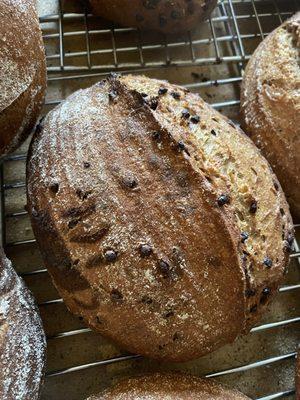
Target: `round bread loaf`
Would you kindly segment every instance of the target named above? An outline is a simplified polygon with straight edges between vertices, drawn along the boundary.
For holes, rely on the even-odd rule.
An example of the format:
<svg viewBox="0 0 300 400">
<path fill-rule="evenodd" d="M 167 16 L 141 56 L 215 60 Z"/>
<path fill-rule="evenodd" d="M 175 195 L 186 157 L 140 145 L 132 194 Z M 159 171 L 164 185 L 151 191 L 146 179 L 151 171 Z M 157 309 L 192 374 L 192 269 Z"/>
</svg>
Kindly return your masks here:
<svg viewBox="0 0 300 400">
<path fill-rule="evenodd" d="M 0 250 L 0 398 L 7 400 L 35 400 L 39 398 L 44 371 L 46 347 L 46 341 L 40 317 L 32 295 L 13 269 L 11 263 L 5 256 L 2 250 Z"/>
<path fill-rule="evenodd" d="M 176 373 L 169 373 L 165 374 L 155 373 L 157 374 L 147 375 L 142 377 L 132 378 L 122 381 L 113 388 L 108 390 L 101 394 L 89 398 L 88 400 L 139 400 L 143 399 L 152 400 L 241 400 L 249 400 L 249 398 L 237 391 L 225 387 L 210 379 L 202 379 L 194 376 Z"/>
<path fill-rule="evenodd" d="M 92 10 L 95 14 L 116 22 L 124 26 L 132 26 L 144 29 L 157 30 L 166 33 L 177 33 L 192 30 L 211 13 L 217 3 L 217 0 L 175 0 L 173 1 L 165 0 L 90 0 Z"/>
<path fill-rule="evenodd" d="M 244 121 L 245 130 L 261 150 L 270 163 L 282 186 L 295 218 L 300 219 L 300 70 L 299 66 L 300 34 L 300 13 L 297 13 L 294 17 L 285 22 L 262 42 L 252 56 L 245 71 L 241 94 L 241 109 Z"/>
<path fill-rule="evenodd" d="M 40 28 L 34 0 L 0 0 L 0 81 L 0 156 L 12 151 L 26 138 L 33 129 L 40 112 L 44 99 L 46 83 L 46 77 L 45 56 L 41 32 Z"/>
<path fill-rule="evenodd" d="M 47 267 L 59 292 L 72 312 L 83 317 L 89 326 L 117 342 L 122 348 L 154 358 L 180 361 L 198 357 L 234 340 L 239 333 L 246 332 L 254 324 L 276 290 L 286 270 L 289 249 L 293 239 L 292 221 L 281 187 L 266 161 L 251 141 L 228 120 L 209 106 L 197 95 L 165 82 L 137 76 L 119 77 L 114 75 L 90 88 L 78 91 L 49 113 L 34 137 L 28 157 L 27 176 L 28 203 L 34 231 Z"/>
</svg>

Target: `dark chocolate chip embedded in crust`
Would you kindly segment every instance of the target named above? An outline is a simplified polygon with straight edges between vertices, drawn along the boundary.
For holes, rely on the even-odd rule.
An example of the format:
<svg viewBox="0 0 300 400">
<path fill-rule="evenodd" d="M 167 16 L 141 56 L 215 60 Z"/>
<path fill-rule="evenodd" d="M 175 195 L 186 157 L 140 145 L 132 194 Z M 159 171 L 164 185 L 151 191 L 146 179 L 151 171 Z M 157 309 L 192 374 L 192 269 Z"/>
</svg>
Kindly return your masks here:
<svg viewBox="0 0 300 400">
<path fill-rule="evenodd" d="M 164 87 L 160 87 L 158 91 L 159 96 L 160 95 L 163 95 L 167 93 L 168 91 L 168 89 Z"/>
<path fill-rule="evenodd" d="M 106 250 L 104 254 L 104 258 L 105 256 L 106 261 L 111 262 L 112 262 L 116 261 L 117 257 L 117 255 L 116 251 L 112 250 Z"/>
<path fill-rule="evenodd" d="M 172 93 L 171 91 L 171 95 L 174 99 L 179 100 L 180 100 L 181 97 L 180 93 L 176 92 L 173 91 Z"/>
<path fill-rule="evenodd" d="M 217 204 L 221 207 L 225 205 L 225 204 L 229 204 L 230 203 L 230 199 L 229 195 L 225 194 L 223 194 L 219 196 L 217 200 Z"/>
<path fill-rule="evenodd" d="M 115 102 L 117 100 L 118 96 L 118 94 L 116 90 L 114 89 L 113 89 L 109 92 L 108 97 L 109 95 L 109 99 L 111 102 Z"/>
<path fill-rule="evenodd" d="M 153 303 L 153 300 L 147 295 L 146 295 L 142 297 L 141 302 L 144 304 L 148 304 L 148 305 Z"/>
<path fill-rule="evenodd" d="M 247 298 L 252 297 L 256 295 L 256 291 L 253 289 L 246 289 L 245 294 Z"/>
<path fill-rule="evenodd" d="M 189 119 L 190 117 L 190 113 L 187 109 L 183 109 L 185 110 L 182 110 L 181 115 L 184 119 Z"/>
<path fill-rule="evenodd" d="M 178 149 L 181 151 L 185 150 L 185 145 L 183 141 L 179 141 L 178 144 Z"/>
<path fill-rule="evenodd" d="M 243 243 L 249 238 L 249 234 L 246 232 L 241 232 L 241 242 Z"/>
<path fill-rule="evenodd" d="M 54 194 L 57 194 L 59 190 L 59 184 L 57 183 L 52 183 L 49 187 L 50 191 Z"/>
<path fill-rule="evenodd" d="M 138 186 L 138 182 L 136 178 L 129 176 L 123 178 L 123 185 L 128 188 L 133 189 L 137 187 Z"/>
<path fill-rule="evenodd" d="M 118 302 L 123 300 L 123 296 L 121 292 L 119 290 L 115 289 L 113 289 L 110 294 L 111 299 L 114 301 Z"/>
<path fill-rule="evenodd" d="M 83 163 L 84 167 L 85 169 L 86 167 L 86 169 L 90 167 L 91 164 L 89 162 L 85 162 Z"/>
<path fill-rule="evenodd" d="M 194 124 L 198 124 L 200 121 L 200 117 L 197 115 L 193 115 L 192 117 L 191 115 L 190 121 Z"/>
<path fill-rule="evenodd" d="M 211 133 L 212 135 L 216 136 L 217 134 L 215 130 L 213 129 L 212 128 Z"/>
<path fill-rule="evenodd" d="M 269 297 L 271 293 L 271 289 L 267 287 L 263 289 L 262 294 L 260 299 L 260 303 L 263 304 L 265 304 L 267 302 L 268 298 Z"/>
<path fill-rule="evenodd" d="M 158 105 L 158 99 L 156 98 L 151 98 L 150 102 L 148 103 L 150 108 L 154 111 L 157 109 Z"/>
<path fill-rule="evenodd" d="M 265 257 L 263 261 L 263 263 L 267 268 L 271 268 L 273 264 L 272 260 L 268 257 Z"/>
<path fill-rule="evenodd" d="M 152 254 L 152 250 L 153 251 L 151 246 L 147 244 L 141 244 L 139 248 L 140 255 L 143 257 L 148 257 Z"/>
<path fill-rule="evenodd" d="M 153 131 L 155 132 L 152 132 L 152 136 L 154 139 L 159 141 L 161 138 L 161 132 L 157 131 Z"/>
<path fill-rule="evenodd" d="M 252 200 L 250 204 L 249 211 L 249 212 L 253 214 L 256 213 L 258 206 L 258 205 L 256 200 Z"/>
</svg>

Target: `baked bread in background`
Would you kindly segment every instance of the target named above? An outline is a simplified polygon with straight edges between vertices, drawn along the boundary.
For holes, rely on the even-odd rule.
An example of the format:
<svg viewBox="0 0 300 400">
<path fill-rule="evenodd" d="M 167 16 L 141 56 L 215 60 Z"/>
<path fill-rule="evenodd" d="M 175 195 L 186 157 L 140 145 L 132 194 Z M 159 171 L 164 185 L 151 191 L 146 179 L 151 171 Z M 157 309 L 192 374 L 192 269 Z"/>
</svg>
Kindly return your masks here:
<svg viewBox="0 0 300 400">
<path fill-rule="evenodd" d="M 48 114 L 32 141 L 27 163 L 27 185 L 28 207 L 34 231 L 46 265 L 59 292 L 70 310 L 83 318 L 90 327 L 112 339 L 128 351 L 159 359 L 181 361 L 196 358 L 232 341 L 242 332 L 247 332 L 257 321 L 276 291 L 286 271 L 289 250 L 293 240 L 293 229 L 288 207 L 279 184 L 269 165 L 248 137 L 198 96 L 178 86 L 145 77 L 113 75 L 88 89 L 78 91 Z"/>
<path fill-rule="evenodd" d="M 217 0 L 176 0 L 171 2 L 167 0 L 89 0 L 92 8 L 92 12 L 95 14 L 113 21 L 121 25 L 137 27 L 144 29 L 157 30 L 166 33 L 175 33 L 186 32 L 191 30 L 198 26 L 202 21 L 208 17 L 217 4 Z"/>
<path fill-rule="evenodd" d="M 230 400 L 249 400 L 249 398 L 237 391 L 225 387 L 210 379 L 203 379 L 190 375 L 175 373 L 156 373 L 151 375 L 127 379 L 120 382 L 115 386 L 98 395 L 90 397 L 88 400 L 138 400 L 142 399 L 153 400 Z"/>
<path fill-rule="evenodd" d="M 300 70 L 299 66 L 300 46 L 300 13 L 296 13 L 290 20 L 285 22 L 268 36 L 258 47 L 252 56 L 246 68 L 241 91 L 241 108 L 245 130 L 261 150 L 270 163 L 282 186 L 296 221 L 300 221 Z"/>
<path fill-rule="evenodd" d="M 37 400 L 40 394 L 44 371 L 46 348 L 46 340 L 38 310 L 32 295 L 25 285 L 22 279 L 18 277 L 12 266 L 10 261 L 6 258 L 2 250 L 0 250 L 0 398 L 4 400 Z"/>
<path fill-rule="evenodd" d="M 24 0 L 20 1 L 12 0 L 0 0 L 0 133 L 0 157 L 14 150 L 27 137 L 34 127 L 40 112 L 44 100 L 46 83 L 46 77 L 45 56 L 41 32 L 35 4 L 35 0 Z"/>
</svg>

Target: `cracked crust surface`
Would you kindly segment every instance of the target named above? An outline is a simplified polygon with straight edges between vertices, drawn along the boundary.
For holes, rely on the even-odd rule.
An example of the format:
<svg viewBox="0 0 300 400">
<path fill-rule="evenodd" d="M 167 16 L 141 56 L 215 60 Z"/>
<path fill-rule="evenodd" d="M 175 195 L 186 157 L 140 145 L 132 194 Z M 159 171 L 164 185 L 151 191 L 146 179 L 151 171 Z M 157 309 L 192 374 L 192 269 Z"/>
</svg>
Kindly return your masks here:
<svg viewBox="0 0 300 400">
<path fill-rule="evenodd" d="M 114 388 L 106 390 L 103 394 L 90 397 L 88 400 L 172 400 L 188 400 L 192 399 L 199 400 L 249 400 L 249 398 L 237 391 L 228 388 L 219 384 L 213 380 L 203 379 L 190 375 L 175 373 L 162 374 L 156 373 L 157 374 L 147 375 L 142 377 L 132 378 L 119 382 Z"/>
<path fill-rule="evenodd" d="M 124 26 L 134 26 L 145 29 L 157 30 L 166 33 L 176 33 L 188 31 L 194 28 L 210 15 L 217 3 L 217 0 L 191 0 L 189 1 L 183 0 L 112 0 L 108 1 L 104 0 L 90 0 L 91 7 L 93 12 L 98 15 L 118 23 Z"/>
<path fill-rule="evenodd" d="M 12 151 L 26 138 L 33 128 L 40 112 L 44 99 L 46 83 L 46 76 L 45 57 L 41 31 L 39 26 L 39 22 L 35 7 L 35 2 L 32 0 L 0 0 L 0 7 L 1 34 L 0 43 L 0 89 L 0 126 L 1 130 L 0 143 L 0 155 L 4 155 Z"/>
<path fill-rule="evenodd" d="M 114 340 L 127 350 L 155 358 L 180 361 L 198 357 L 234 340 L 237 335 L 253 326 L 275 292 L 284 274 L 288 258 L 287 251 L 292 235 L 291 219 L 281 188 L 266 162 L 249 139 L 196 95 L 169 83 L 136 76 L 111 77 L 88 89 L 78 91 L 48 115 L 33 139 L 28 160 L 28 202 L 34 231 L 46 264 L 57 288 L 72 312 L 83 317 L 89 326 Z"/>
<path fill-rule="evenodd" d="M 272 166 L 285 192 L 293 214 L 298 220 L 300 216 L 300 69 L 299 65 L 300 33 L 300 13 L 296 13 L 290 20 L 285 22 L 268 36 L 259 46 L 251 58 L 246 68 L 243 81 L 241 95 L 241 109 L 244 121 L 245 129 L 249 135 L 261 150 Z"/>
</svg>

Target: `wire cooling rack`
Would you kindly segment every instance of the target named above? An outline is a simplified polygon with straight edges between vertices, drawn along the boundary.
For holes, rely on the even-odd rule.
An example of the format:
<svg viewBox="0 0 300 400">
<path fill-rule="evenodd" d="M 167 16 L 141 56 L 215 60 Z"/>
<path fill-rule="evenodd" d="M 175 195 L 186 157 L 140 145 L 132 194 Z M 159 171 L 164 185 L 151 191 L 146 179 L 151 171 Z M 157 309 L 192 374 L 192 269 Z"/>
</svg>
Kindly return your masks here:
<svg viewBox="0 0 300 400">
<path fill-rule="evenodd" d="M 16 153 L 7 157 L 0 168 L 2 241 L 8 255 L 37 298 L 48 339 L 48 363 L 43 400 L 82 399 L 110 384 L 112 380 L 142 371 L 173 369 L 182 369 L 203 376 L 214 377 L 240 389 L 253 398 L 268 400 L 294 396 L 293 374 L 296 347 L 300 339 L 300 304 L 298 300 L 300 287 L 299 261 L 300 257 L 299 243 L 295 241 L 295 251 L 291 256 L 291 267 L 285 282 L 264 321 L 243 338 L 238 339 L 235 343 L 199 360 L 181 365 L 170 365 L 158 363 L 122 352 L 111 343 L 85 327 L 80 320 L 69 314 L 54 288 L 41 260 L 31 229 L 26 209 L 25 182 L 25 162 L 28 143 L 25 143 Z M 152 77 L 165 78 L 198 92 L 217 109 L 238 121 L 239 95 L 239 86 L 245 64 L 261 40 L 280 23 L 300 9 L 299 1 L 280 1 L 228 0 L 220 1 L 211 18 L 200 26 L 198 30 L 178 35 L 149 34 L 133 28 L 121 28 L 91 15 L 87 9 L 77 7 L 76 2 L 66 1 L 64 6 L 58 0 L 49 0 L 51 12 L 40 17 L 47 54 L 48 74 L 48 91 L 44 113 L 48 111 L 76 89 L 89 86 L 111 71 L 144 73 Z M 295 225 L 296 232 L 300 233 L 300 225 Z"/>
</svg>

